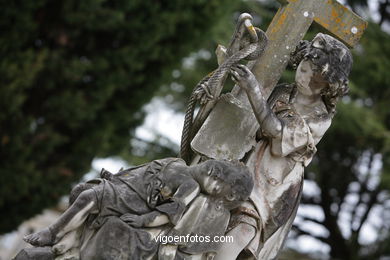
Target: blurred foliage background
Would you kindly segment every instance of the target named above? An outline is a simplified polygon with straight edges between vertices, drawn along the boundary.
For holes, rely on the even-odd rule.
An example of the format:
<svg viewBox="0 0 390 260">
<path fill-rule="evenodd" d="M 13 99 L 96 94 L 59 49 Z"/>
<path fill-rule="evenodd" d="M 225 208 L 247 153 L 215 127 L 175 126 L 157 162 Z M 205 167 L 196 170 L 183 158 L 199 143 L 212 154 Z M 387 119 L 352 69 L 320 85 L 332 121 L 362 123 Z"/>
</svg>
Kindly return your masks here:
<svg viewBox="0 0 390 260">
<path fill-rule="evenodd" d="M 133 165 L 165 156 L 176 156 L 178 145 L 160 135 L 154 141 L 138 139 L 134 134 L 136 127 L 141 125 L 146 112 L 141 108 L 156 96 L 160 96 L 173 110 L 184 111 L 187 99 L 196 83 L 217 66 L 214 51 L 218 43 L 227 45 L 234 28 L 235 21 L 241 12 L 250 12 L 254 17 L 254 23 L 265 30 L 278 8 L 276 0 L 248 1 L 219 0 L 121 1 L 98 0 L 70 1 L 37 0 L 33 1 L 9 1 L 0 8 L 0 77 L 0 234 L 13 230 L 24 220 L 55 204 L 90 169 L 92 160 L 99 157 L 119 156 Z M 353 51 L 354 65 L 350 80 L 350 95 L 341 102 L 331 128 L 318 146 L 318 154 L 306 173 L 305 189 L 301 208 L 310 207 L 316 209 L 315 213 L 299 212 L 291 237 L 296 241 L 301 237 L 310 237 L 325 246 L 325 252 L 312 253 L 311 257 L 317 259 L 379 259 L 390 254 L 390 201 L 389 197 L 390 179 L 390 77 L 388 71 L 390 67 L 390 6 L 388 0 L 350 0 L 342 2 L 371 22 L 360 43 Z M 281 81 L 288 82 L 293 81 L 293 71 L 286 71 Z M 314 25 L 305 38 L 310 39 L 321 29 Z M 291 251 L 286 259 L 303 259 L 302 255 Z"/>
<path fill-rule="evenodd" d="M 154 95 L 173 68 L 181 63 L 181 59 L 194 49 L 201 48 L 203 42 L 213 35 L 214 20 L 231 13 L 229 1 L 198 1 L 104 1 L 100 0 L 68 1 L 39 0 L 22 2 L 12 1 L 1 7 L 0 16 L 1 37 L 0 42 L 1 61 L 0 66 L 2 82 L 0 92 L 0 156 L 1 160 L 0 175 L 0 210 L 3 214 L 0 226 L 0 232 L 10 231 L 24 219 L 40 212 L 43 208 L 54 205 L 61 196 L 69 192 L 69 187 L 89 170 L 93 158 L 119 154 L 128 149 L 135 127 L 141 123 L 144 116 L 141 109 Z"/>
</svg>

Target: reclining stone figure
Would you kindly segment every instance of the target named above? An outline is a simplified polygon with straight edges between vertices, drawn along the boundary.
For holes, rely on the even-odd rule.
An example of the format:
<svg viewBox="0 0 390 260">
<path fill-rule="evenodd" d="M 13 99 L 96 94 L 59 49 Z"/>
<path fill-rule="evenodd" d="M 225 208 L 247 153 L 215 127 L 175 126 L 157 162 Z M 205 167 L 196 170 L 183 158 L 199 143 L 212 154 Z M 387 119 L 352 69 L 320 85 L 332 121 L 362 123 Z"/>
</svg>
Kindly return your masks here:
<svg viewBox="0 0 390 260">
<path fill-rule="evenodd" d="M 23 240 L 37 247 L 51 246 L 52 258 L 61 259 L 73 254 L 74 259 L 145 259 L 153 257 L 157 254 L 159 246 L 158 242 L 152 238 L 156 231 L 153 227 L 159 227 L 158 232 L 165 230 L 171 230 L 177 224 L 192 201 L 199 196 L 208 197 L 212 205 L 218 205 L 225 212 L 236 207 L 248 198 L 253 188 L 253 182 L 247 168 L 241 164 L 224 161 L 210 160 L 194 166 L 187 166 L 183 160 L 176 158 L 166 158 L 125 170 L 113 175 L 106 171 L 102 171 L 103 178 L 93 180 L 86 183 L 77 185 L 72 191 L 70 198 L 71 205 L 54 224 L 39 232 L 26 236 Z M 225 231 L 226 225 L 222 231 L 220 227 L 214 227 L 222 235 Z M 227 225 L 230 214 L 225 214 L 225 221 Z M 195 211 L 205 209 L 193 207 Z M 213 234 L 213 230 L 209 230 L 209 234 Z"/>
</svg>

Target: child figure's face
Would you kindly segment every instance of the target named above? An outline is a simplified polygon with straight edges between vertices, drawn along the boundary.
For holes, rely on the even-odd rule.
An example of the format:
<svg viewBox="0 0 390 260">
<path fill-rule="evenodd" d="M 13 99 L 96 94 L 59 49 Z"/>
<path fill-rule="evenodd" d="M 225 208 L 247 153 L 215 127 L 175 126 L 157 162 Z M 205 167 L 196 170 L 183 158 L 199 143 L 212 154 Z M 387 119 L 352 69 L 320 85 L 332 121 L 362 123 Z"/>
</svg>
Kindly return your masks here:
<svg viewBox="0 0 390 260">
<path fill-rule="evenodd" d="M 238 206 L 241 202 L 246 200 L 249 196 L 253 188 L 253 182 L 251 174 L 247 168 L 223 161 L 210 160 L 200 164 L 192 166 L 192 175 L 199 184 L 203 193 L 210 195 L 221 202 L 222 202 L 225 208 L 230 210 Z"/>
<path fill-rule="evenodd" d="M 230 186 L 221 179 L 223 172 L 222 173 L 223 168 L 217 163 L 209 161 L 207 161 L 201 165 L 199 173 L 199 182 L 203 191 L 208 194 L 210 195 L 217 196 L 225 196 L 230 189 Z"/>
</svg>

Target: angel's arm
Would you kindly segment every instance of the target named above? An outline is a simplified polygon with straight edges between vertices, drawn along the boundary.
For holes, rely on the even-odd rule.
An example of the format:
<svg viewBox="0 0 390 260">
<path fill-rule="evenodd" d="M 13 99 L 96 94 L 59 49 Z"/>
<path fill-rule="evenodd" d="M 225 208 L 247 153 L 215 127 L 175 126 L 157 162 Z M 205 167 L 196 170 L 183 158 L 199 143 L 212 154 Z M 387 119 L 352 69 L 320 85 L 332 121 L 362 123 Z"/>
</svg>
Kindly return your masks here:
<svg viewBox="0 0 390 260">
<path fill-rule="evenodd" d="M 281 135 L 282 127 L 282 123 L 276 116 L 269 106 L 261 92 L 260 87 L 258 82 L 253 74 L 246 66 L 240 64 L 232 67 L 231 73 L 233 80 L 242 88 L 246 91 L 249 100 L 257 120 L 259 123 L 264 133 L 268 136 L 272 138 L 279 138 Z"/>
</svg>

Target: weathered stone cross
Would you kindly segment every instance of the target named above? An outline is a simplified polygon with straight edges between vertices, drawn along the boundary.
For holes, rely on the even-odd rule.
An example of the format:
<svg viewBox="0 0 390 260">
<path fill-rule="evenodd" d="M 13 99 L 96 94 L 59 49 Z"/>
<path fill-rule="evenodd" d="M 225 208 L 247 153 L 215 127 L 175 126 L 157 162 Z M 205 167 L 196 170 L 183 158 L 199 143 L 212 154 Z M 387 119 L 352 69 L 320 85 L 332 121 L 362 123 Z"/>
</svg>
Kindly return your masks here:
<svg viewBox="0 0 390 260">
<path fill-rule="evenodd" d="M 273 19 L 266 32 L 269 39 L 269 43 L 264 53 L 257 62 L 252 70 L 256 76 L 257 80 L 261 83 L 269 94 L 277 83 L 288 62 L 290 53 L 303 38 L 313 21 L 323 27 L 326 31 L 345 43 L 349 47 L 353 47 L 360 39 L 368 23 L 349 10 L 341 4 L 334 0 L 278 0 L 282 5 Z"/>
<path fill-rule="evenodd" d="M 286 67 L 292 52 L 303 38 L 313 21 L 320 25 L 329 33 L 336 37 L 351 48 L 358 42 L 367 26 L 366 22 L 335 0 L 278 0 L 282 5 L 273 19 L 266 32 L 269 42 L 262 56 L 256 61 L 248 64 L 254 73 L 261 86 L 265 86 L 263 91 L 267 98 L 277 83 Z M 232 92 L 233 96 L 229 94 L 219 101 L 191 143 L 192 148 L 199 153 L 215 159 L 241 159 L 248 150 L 252 147 L 258 126 L 251 110 L 247 105 L 247 97 L 239 87 L 235 87 Z"/>
</svg>

